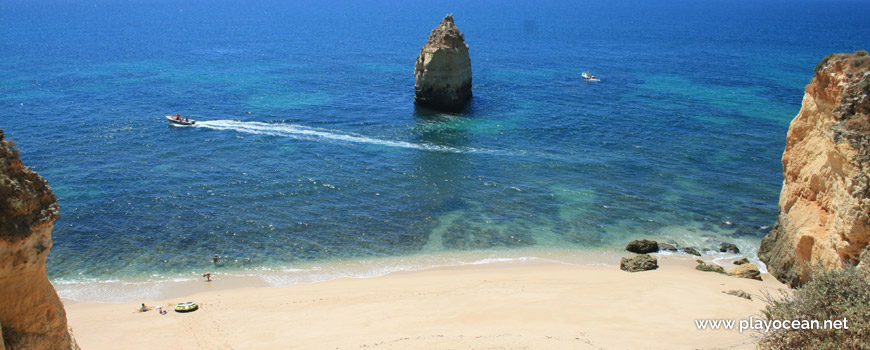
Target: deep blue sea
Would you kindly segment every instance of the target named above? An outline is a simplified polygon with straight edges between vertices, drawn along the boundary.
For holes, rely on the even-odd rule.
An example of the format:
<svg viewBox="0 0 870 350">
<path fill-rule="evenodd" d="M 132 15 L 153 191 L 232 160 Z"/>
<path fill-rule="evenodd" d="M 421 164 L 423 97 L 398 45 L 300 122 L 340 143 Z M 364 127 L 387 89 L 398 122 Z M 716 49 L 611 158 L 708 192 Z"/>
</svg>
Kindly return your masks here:
<svg viewBox="0 0 870 350">
<path fill-rule="evenodd" d="M 277 271 L 321 271 L 330 264 L 388 261 L 406 265 L 379 268 L 399 270 L 464 256 L 492 259 L 526 257 L 548 251 L 617 252 L 631 239 L 648 238 L 702 246 L 711 239 L 736 242 L 749 256 L 775 221 L 782 176 L 781 157 L 789 122 L 799 110 L 803 93 L 817 62 L 830 53 L 870 48 L 870 2 L 822 1 L 395 1 L 1 0 L 0 13 L 0 126 L 21 150 L 22 160 L 49 181 L 61 206 L 47 271 L 61 291 L 99 281 L 157 281 L 195 278 L 205 270 L 227 275 Z M 465 112 L 451 115 L 414 107 L 413 68 L 421 46 L 446 13 L 452 13 L 471 50 L 474 98 Z M 169 127 L 163 115 L 180 113 L 198 121 L 196 127 Z M 579 77 L 587 69 L 602 79 L 590 84 Z M 210 259 L 215 253 L 224 257 L 216 267 Z"/>
</svg>

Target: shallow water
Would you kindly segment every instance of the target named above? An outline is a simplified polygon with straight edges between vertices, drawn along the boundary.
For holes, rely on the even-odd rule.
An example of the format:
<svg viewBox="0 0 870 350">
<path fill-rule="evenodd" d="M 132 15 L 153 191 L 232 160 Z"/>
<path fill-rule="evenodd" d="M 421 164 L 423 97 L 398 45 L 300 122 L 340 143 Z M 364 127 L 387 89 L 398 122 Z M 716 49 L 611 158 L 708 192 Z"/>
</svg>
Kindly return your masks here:
<svg viewBox="0 0 870 350">
<path fill-rule="evenodd" d="M 240 274 L 420 256 L 418 267 L 433 257 L 465 252 L 510 258 L 548 250 L 617 251 L 631 238 L 652 238 L 702 246 L 712 239 L 738 242 L 750 254 L 775 220 L 785 134 L 816 63 L 828 53 L 867 49 L 870 27 L 859 15 L 868 11 L 867 3 L 777 2 L 597 2 L 479 3 L 367 2 L 264 2 L 243 5 L 226 1 L 69 2 L 0 2 L 3 39 L 0 43 L 0 127 L 20 146 L 23 160 L 50 181 L 61 205 L 47 270 L 61 291 L 78 290 L 99 281 L 167 281 L 190 278 L 212 268 L 211 255 L 225 256 L 222 273 Z M 430 30 L 450 11 L 470 44 L 475 96 L 463 115 L 450 115 L 413 107 L 413 63 Z M 197 127 L 168 127 L 163 116 L 178 112 L 198 121 Z M 603 81 L 587 84 L 578 75 L 590 69 Z"/>
</svg>

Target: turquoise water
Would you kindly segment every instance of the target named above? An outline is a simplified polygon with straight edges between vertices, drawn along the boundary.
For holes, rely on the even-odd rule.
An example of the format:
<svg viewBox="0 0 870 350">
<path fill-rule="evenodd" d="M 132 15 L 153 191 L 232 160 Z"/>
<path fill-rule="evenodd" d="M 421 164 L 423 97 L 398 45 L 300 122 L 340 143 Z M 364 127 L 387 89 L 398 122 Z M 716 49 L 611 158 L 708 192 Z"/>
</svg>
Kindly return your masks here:
<svg viewBox="0 0 870 350">
<path fill-rule="evenodd" d="M 617 252 L 628 240 L 641 237 L 703 245 L 707 238 L 737 242 L 750 253 L 775 220 L 785 136 L 816 63 L 829 53 L 867 49 L 870 27 L 862 16 L 870 7 L 862 2 L 567 2 L 506 3 L 336 2 L 125 1 L 57 2 L 36 0 L 0 2 L 0 127 L 20 146 L 23 160 L 49 181 L 61 205 L 47 270 L 62 291 L 95 281 L 140 280 L 168 281 L 215 269 L 228 275 L 315 268 L 327 264 L 404 261 L 384 271 L 443 262 L 468 252 L 469 260 L 527 257 L 548 251 Z M 413 64 L 431 29 L 451 11 L 471 48 L 475 96 L 465 112 L 456 116 L 413 107 Z M 195 128 L 169 127 L 162 116 L 177 112 L 199 121 Z M 603 81 L 587 84 L 578 75 L 590 69 Z M 217 268 L 210 263 L 213 253 L 225 257 Z"/>
</svg>

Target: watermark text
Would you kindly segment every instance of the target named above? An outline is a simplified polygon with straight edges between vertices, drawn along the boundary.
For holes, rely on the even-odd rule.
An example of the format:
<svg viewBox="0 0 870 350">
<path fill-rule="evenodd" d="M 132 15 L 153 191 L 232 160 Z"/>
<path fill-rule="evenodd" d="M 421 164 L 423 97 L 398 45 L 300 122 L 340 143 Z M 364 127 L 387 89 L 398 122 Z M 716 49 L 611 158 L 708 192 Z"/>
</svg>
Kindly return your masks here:
<svg viewBox="0 0 870 350">
<path fill-rule="evenodd" d="M 816 330 L 839 329 L 849 330 L 847 318 L 821 321 L 817 320 L 772 320 L 756 319 L 751 317 L 748 319 L 699 319 L 694 321 L 698 330 L 737 330 L 741 333 L 746 330 L 757 330 L 766 333 L 772 330 L 777 330 L 781 329 L 790 330 Z"/>
</svg>

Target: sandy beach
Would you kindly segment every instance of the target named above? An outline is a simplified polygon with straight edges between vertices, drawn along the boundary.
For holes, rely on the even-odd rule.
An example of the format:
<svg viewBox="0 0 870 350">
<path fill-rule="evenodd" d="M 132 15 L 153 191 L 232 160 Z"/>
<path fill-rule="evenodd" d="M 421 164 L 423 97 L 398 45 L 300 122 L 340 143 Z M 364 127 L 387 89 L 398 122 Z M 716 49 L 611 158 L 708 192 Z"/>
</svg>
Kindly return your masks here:
<svg viewBox="0 0 870 350">
<path fill-rule="evenodd" d="M 697 330 L 694 319 L 744 319 L 759 315 L 764 303 L 758 297 L 765 290 L 773 291 L 784 286 L 765 273 L 763 282 L 694 270 L 694 260 L 683 257 L 659 257 L 660 268 L 656 271 L 627 273 L 614 266 L 583 266 L 536 262 L 498 263 L 395 273 L 375 278 L 347 278 L 318 283 L 275 288 L 227 288 L 170 299 L 144 301 L 150 308 L 160 304 L 171 309 L 167 315 L 159 315 L 156 311 L 138 312 L 139 302 L 119 303 L 89 303 L 65 301 L 70 324 L 82 349 L 361 349 L 365 348 L 416 349 L 754 349 L 752 333 L 733 330 Z M 201 309 L 185 315 L 171 311 L 172 304 L 195 300 Z M 752 301 L 722 293 L 732 289 L 741 289 L 753 295 Z M 211 282 L 218 287 L 222 281 Z"/>
</svg>

